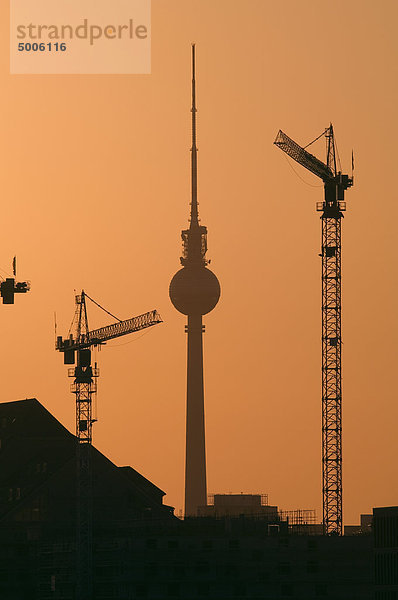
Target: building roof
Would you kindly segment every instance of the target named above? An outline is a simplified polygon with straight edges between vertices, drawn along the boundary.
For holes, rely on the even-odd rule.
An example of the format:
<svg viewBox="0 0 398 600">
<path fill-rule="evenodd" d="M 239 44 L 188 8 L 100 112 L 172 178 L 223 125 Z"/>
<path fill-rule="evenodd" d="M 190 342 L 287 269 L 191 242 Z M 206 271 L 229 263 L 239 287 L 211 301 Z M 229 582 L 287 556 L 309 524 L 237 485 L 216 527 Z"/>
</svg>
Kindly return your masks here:
<svg viewBox="0 0 398 600">
<path fill-rule="evenodd" d="M 0 403 L 0 520 L 49 520 L 64 519 L 74 511 L 76 470 L 75 466 L 76 446 L 76 439 L 36 398 L 12 402 Z M 162 504 L 164 492 L 130 466 L 118 467 L 94 447 L 92 447 L 93 491 L 94 512 L 99 520 L 110 519 L 136 519 L 149 513 L 158 518 L 173 518 L 171 508 Z"/>
</svg>

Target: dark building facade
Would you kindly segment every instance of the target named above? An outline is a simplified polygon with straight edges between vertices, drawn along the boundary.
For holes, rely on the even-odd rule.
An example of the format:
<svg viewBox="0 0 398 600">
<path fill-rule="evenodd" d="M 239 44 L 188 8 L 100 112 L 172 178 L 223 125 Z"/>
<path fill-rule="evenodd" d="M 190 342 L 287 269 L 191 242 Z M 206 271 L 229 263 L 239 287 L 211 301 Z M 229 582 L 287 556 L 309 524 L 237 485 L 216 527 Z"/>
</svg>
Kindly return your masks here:
<svg viewBox="0 0 398 600">
<path fill-rule="evenodd" d="M 214 600 L 295 598 L 302 600 L 325 598 L 336 600 L 369 600 L 373 599 L 372 558 L 372 535 L 329 537 L 293 534 L 287 523 L 273 509 L 258 517 L 248 515 L 176 519 L 171 508 L 161 503 L 165 493 L 130 467 L 118 467 L 93 448 L 93 597 L 97 600 L 114 600 L 179 598 L 184 600 L 206 598 Z M 0 600 L 75 600 L 75 438 L 36 399 L 0 404 Z"/>
<path fill-rule="evenodd" d="M 34 398 L 20 401 L 0 404 L 0 515 L 2 522 L 37 523 L 32 529 L 32 535 L 48 523 L 69 523 L 74 517 L 74 506 L 76 471 L 75 454 L 76 444 L 75 437 L 65 428 Z M 173 509 L 162 504 L 164 492 L 130 467 L 118 467 L 93 447 L 93 505 L 94 519 L 98 523 L 114 519 L 116 513 L 118 519 L 142 518 L 150 514 L 158 518 L 173 518 Z"/>
<path fill-rule="evenodd" d="M 0 598 L 73 598 L 74 582 L 74 553 L 76 506 L 76 439 L 35 398 L 0 404 L 0 543 L 3 559 L 0 563 Z M 93 545 L 105 543 L 105 547 L 121 529 L 126 530 L 131 523 L 137 528 L 150 527 L 153 522 L 166 523 L 178 522 L 171 507 L 163 505 L 162 500 L 165 493 L 131 467 L 118 467 L 97 450 L 92 447 L 93 495 Z M 94 597 L 103 597 L 97 593 Z"/>
<path fill-rule="evenodd" d="M 268 495 L 252 494 L 242 494 L 214 494 L 206 506 L 199 508 L 199 516 L 226 517 L 238 517 L 243 516 L 262 517 L 267 518 L 270 522 L 274 521 L 277 522 L 279 518 L 278 507 L 268 505 Z"/>
<path fill-rule="evenodd" d="M 375 600 L 398 600 L 398 507 L 373 508 L 374 549 L 375 569 Z"/>
</svg>

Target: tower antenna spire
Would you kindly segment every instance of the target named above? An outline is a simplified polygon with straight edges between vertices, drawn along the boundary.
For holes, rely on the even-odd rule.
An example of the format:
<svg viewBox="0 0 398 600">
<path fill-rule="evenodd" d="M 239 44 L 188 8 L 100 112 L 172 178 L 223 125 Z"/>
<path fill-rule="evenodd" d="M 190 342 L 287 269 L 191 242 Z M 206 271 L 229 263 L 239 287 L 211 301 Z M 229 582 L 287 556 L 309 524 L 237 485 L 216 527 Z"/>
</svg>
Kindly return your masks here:
<svg viewBox="0 0 398 600">
<path fill-rule="evenodd" d="M 191 204 L 190 227 L 192 228 L 199 225 L 198 214 L 197 189 L 197 156 L 196 135 L 196 114 L 197 110 L 196 105 L 196 89 L 195 66 L 195 45 L 193 42 L 192 47 L 192 105 L 191 109 L 192 117 L 192 135 L 191 158 Z"/>
</svg>

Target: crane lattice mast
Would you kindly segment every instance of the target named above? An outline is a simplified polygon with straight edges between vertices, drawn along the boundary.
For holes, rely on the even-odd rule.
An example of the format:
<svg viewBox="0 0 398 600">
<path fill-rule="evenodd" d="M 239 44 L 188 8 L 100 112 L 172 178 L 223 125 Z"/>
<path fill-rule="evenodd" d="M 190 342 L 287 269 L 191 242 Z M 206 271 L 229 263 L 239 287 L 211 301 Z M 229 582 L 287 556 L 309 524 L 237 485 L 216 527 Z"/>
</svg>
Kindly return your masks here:
<svg viewBox="0 0 398 600">
<path fill-rule="evenodd" d="M 353 185 L 353 179 L 337 170 L 336 157 L 336 148 L 333 129 L 332 124 L 324 132 L 327 143 L 327 163 L 325 164 L 296 143 L 280 130 L 274 143 L 293 159 L 323 180 L 324 184 L 324 202 L 317 202 L 317 210 L 321 212 L 322 234 L 321 246 L 322 268 L 322 454 L 323 492 L 323 526 L 325 535 L 342 535 L 343 520 L 342 515 L 342 429 L 341 332 L 341 220 L 346 207 L 344 200 L 344 191 Z"/>
<path fill-rule="evenodd" d="M 154 310 L 139 316 L 112 324 L 89 332 L 86 301 L 87 294 L 83 291 L 75 297 L 76 307 L 75 314 L 71 327 L 75 332 L 71 332 L 67 338 L 57 337 L 56 344 L 56 350 L 64 353 L 64 364 L 77 364 L 68 369 L 68 375 L 74 379 L 70 389 L 76 398 L 76 519 L 76 600 L 91 600 L 93 596 L 92 571 L 92 463 L 91 459 L 92 443 L 92 426 L 96 420 L 93 416 L 93 403 L 97 390 L 96 379 L 99 375 L 99 369 L 91 364 L 91 348 L 105 344 L 109 340 L 150 327 L 162 322 L 160 315 Z"/>
</svg>

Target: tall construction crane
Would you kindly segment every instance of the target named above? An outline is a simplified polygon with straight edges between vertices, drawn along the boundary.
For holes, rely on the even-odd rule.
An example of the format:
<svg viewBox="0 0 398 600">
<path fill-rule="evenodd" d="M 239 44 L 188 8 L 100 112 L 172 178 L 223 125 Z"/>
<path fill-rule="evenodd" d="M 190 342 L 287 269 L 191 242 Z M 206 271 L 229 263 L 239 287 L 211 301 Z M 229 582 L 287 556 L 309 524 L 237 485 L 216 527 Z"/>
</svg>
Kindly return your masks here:
<svg viewBox="0 0 398 600">
<path fill-rule="evenodd" d="M 77 365 L 68 369 L 68 376 L 75 378 L 70 388 L 76 399 L 76 438 L 77 442 L 76 461 L 77 469 L 76 504 L 76 600 L 91 600 L 93 596 L 92 573 L 92 469 L 91 464 L 92 426 L 96 419 L 93 416 L 93 398 L 97 390 L 95 379 L 99 376 L 99 369 L 91 364 L 91 348 L 103 345 L 108 341 L 161 323 L 162 319 L 156 310 L 123 321 L 119 320 L 115 323 L 89 332 L 86 302 L 86 297 L 104 310 L 97 302 L 92 299 L 82 290 L 81 294 L 75 297 L 76 309 L 68 337 L 64 339 L 59 335 L 56 340 L 56 350 L 64 353 L 64 364 Z"/>
<path fill-rule="evenodd" d="M 321 212 L 322 234 L 321 256 L 322 260 L 322 461 L 323 483 L 323 529 L 325 535 L 342 535 L 342 396 L 341 371 L 341 219 L 346 208 L 344 192 L 353 185 L 353 178 L 343 174 L 337 168 L 337 151 L 332 124 L 316 140 L 325 135 L 327 148 L 327 160 L 325 164 L 300 146 L 280 130 L 274 143 L 290 157 L 321 179 L 324 184 L 324 202 L 317 202 L 316 210 Z"/>
</svg>

